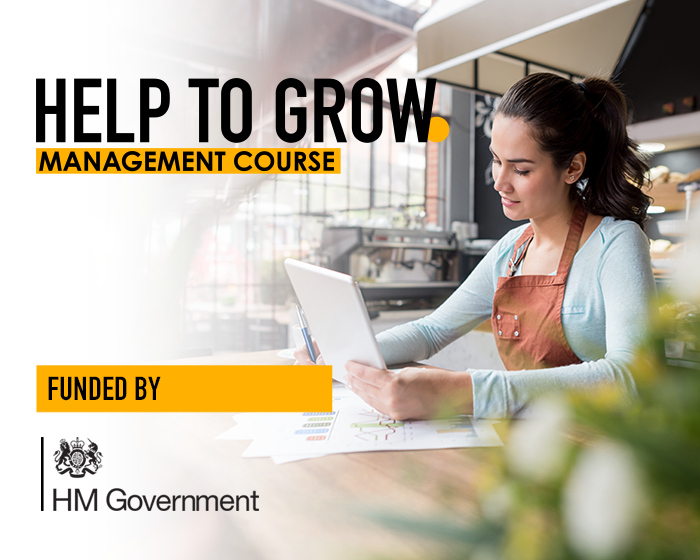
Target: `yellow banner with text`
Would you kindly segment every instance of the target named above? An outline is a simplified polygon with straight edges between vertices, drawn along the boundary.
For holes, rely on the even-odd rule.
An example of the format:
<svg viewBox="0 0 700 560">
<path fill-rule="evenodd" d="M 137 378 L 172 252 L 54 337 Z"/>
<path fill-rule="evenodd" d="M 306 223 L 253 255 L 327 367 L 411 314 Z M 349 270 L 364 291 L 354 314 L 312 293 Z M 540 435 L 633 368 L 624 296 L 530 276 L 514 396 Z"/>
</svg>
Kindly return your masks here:
<svg viewBox="0 0 700 560">
<path fill-rule="evenodd" d="M 114 149 L 36 148 L 36 174 L 163 174 L 167 173 L 190 174 L 218 173 L 229 174 L 339 174 L 341 170 L 341 159 L 340 148 L 250 149 L 148 149 L 136 148 Z"/>
<path fill-rule="evenodd" d="M 100 365 L 72 366 L 40 365 L 37 369 L 37 412 L 327 412 L 332 410 L 332 381 L 331 366 L 291 366 L 153 365 Z"/>
</svg>

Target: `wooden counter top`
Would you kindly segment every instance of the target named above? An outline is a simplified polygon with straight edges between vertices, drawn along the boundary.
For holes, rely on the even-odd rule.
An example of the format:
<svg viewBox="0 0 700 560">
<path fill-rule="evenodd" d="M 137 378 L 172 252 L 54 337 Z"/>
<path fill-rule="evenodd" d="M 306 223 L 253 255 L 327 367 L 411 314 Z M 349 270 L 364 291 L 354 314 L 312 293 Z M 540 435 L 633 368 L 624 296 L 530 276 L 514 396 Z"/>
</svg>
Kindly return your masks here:
<svg viewBox="0 0 700 560">
<path fill-rule="evenodd" d="M 157 416 L 181 437 L 176 452 L 169 448 L 166 464 L 171 468 L 176 465 L 186 473 L 188 482 L 200 492 L 249 493 L 255 490 L 260 497 L 260 512 L 237 512 L 229 516 L 233 525 L 210 529 L 222 532 L 217 538 L 222 542 L 236 534 L 238 557 L 276 560 L 386 557 L 397 558 L 429 558 L 439 545 L 444 552 L 445 545 L 418 535 L 391 530 L 373 520 L 381 514 L 412 517 L 416 520 L 438 517 L 456 524 L 466 524 L 476 511 L 476 497 L 489 471 L 502 459 L 503 448 L 482 448 L 354 453 L 334 455 L 275 466 L 271 459 L 245 459 L 241 457 L 249 441 L 214 440 L 215 436 L 236 424 L 230 414 L 170 414 Z M 277 351 L 249 353 L 233 353 L 181 360 L 169 363 L 226 365 L 291 364 L 277 356 Z M 503 438 L 506 424 L 498 424 L 499 435 Z"/>
</svg>

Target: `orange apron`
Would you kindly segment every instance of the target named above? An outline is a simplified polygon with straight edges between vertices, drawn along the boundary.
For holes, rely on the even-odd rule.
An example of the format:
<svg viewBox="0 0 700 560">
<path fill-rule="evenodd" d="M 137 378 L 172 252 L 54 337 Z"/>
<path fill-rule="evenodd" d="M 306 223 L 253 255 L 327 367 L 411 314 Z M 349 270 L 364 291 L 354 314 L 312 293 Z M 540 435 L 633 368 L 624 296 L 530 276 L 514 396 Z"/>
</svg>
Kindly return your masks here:
<svg viewBox="0 0 700 560">
<path fill-rule="evenodd" d="M 540 369 L 582 363 L 567 343 L 562 326 L 561 312 L 567 278 L 588 215 L 581 205 L 577 205 L 572 217 L 569 230 L 556 275 L 526 275 L 514 276 L 517 267 L 523 259 L 534 236 L 532 226 L 528 226 L 516 243 L 509 265 L 508 276 L 499 277 L 493 303 L 491 322 L 499 353 L 507 370 Z M 525 245 L 519 256 L 517 251 L 524 245 Z"/>
</svg>

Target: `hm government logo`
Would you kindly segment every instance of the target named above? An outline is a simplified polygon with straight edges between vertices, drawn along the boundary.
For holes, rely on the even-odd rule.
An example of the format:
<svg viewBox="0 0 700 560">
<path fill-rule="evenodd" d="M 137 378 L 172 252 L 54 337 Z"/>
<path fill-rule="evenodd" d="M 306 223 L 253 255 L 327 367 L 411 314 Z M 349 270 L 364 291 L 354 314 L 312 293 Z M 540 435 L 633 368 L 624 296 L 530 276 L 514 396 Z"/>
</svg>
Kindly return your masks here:
<svg viewBox="0 0 700 560">
<path fill-rule="evenodd" d="M 82 478 L 87 474 L 94 475 L 102 466 L 102 453 L 98 451 L 98 445 L 87 438 L 90 443 L 85 449 L 85 442 L 76 437 L 69 445 L 64 438 L 60 440 L 60 449 L 54 453 L 55 466 L 58 473 L 62 475 L 68 473 L 73 478 Z"/>
<path fill-rule="evenodd" d="M 41 483 L 40 487 L 41 511 L 45 512 L 45 495 L 48 494 L 52 511 L 64 510 L 70 512 L 89 511 L 98 512 L 100 502 L 110 511 L 182 512 L 217 511 L 225 512 L 260 511 L 259 502 L 260 495 L 254 490 L 249 494 L 154 494 L 138 492 L 130 492 L 120 487 L 114 487 L 106 491 L 106 495 L 100 496 L 99 488 L 85 488 L 87 482 L 76 483 L 81 488 L 52 488 L 50 493 L 46 492 L 45 483 L 45 463 L 50 465 L 50 461 L 45 461 L 45 439 L 41 436 Z M 61 475 L 68 473 L 73 478 L 84 478 L 86 474 L 95 475 L 102 466 L 102 455 L 96 443 L 86 438 L 89 444 L 77 437 L 69 442 L 61 438 L 59 448 L 53 455 L 56 471 Z"/>
</svg>

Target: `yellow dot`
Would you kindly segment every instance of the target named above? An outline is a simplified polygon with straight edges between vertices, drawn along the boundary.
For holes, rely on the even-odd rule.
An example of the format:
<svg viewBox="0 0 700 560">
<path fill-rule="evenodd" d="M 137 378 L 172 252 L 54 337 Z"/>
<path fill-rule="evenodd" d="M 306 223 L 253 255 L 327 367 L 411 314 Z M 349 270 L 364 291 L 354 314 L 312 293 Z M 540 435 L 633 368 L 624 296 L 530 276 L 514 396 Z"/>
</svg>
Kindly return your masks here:
<svg viewBox="0 0 700 560">
<path fill-rule="evenodd" d="M 438 143 L 443 141 L 448 136 L 449 132 L 449 125 L 446 120 L 441 117 L 432 117 L 430 123 L 428 138 L 430 141 Z"/>
</svg>

